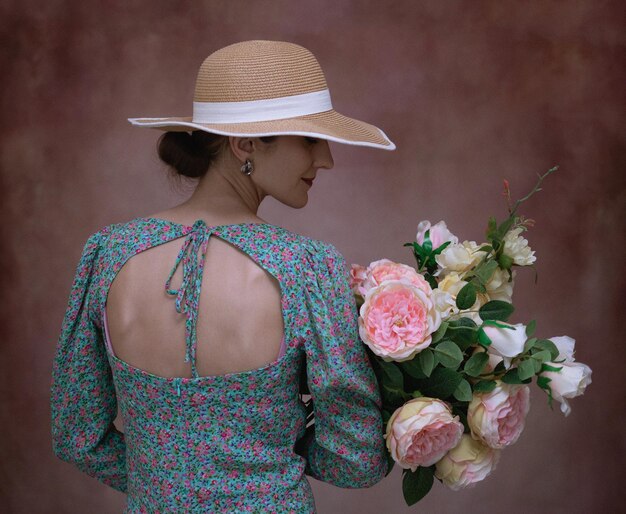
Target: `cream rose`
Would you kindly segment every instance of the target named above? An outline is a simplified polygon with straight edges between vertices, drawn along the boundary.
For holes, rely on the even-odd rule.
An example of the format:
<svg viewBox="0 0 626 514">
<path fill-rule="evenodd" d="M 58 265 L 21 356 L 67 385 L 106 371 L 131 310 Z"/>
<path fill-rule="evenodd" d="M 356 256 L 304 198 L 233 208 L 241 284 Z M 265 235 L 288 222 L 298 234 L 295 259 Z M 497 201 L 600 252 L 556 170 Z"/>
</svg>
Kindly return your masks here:
<svg viewBox="0 0 626 514">
<path fill-rule="evenodd" d="M 509 369 L 512 358 L 522 353 L 527 339 L 525 325 L 519 323 L 514 325 L 500 321 L 497 323 L 511 328 L 502 328 L 497 326 L 483 325 L 482 329 L 492 342 L 486 350 L 490 353 L 502 357 L 505 367 Z"/>
<path fill-rule="evenodd" d="M 493 449 L 474 439 L 468 434 L 463 434 L 459 444 L 449 451 L 436 465 L 435 476 L 451 489 L 457 491 L 474 485 L 488 476 L 495 470 L 502 450 Z"/>
<path fill-rule="evenodd" d="M 450 272 L 454 272 L 463 273 L 476 266 L 487 253 L 484 251 L 479 251 L 480 246 L 475 241 L 463 241 L 463 243 L 451 244 L 444 249 L 439 255 L 434 256 L 439 268 L 434 274 L 435 276 L 444 275 Z"/>
<path fill-rule="evenodd" d="M 544 371 L 539 374 L 550 379 L 549 386 L 554 399 L 560 402 L 560 408 L 562 413 L 567 417 L 572 411 L 567 399 L 582 395 L 588 385 L 592 382 L 591 378 L 592 372 L 591 368 L 587 364 L 574 361 L 574 352 L 575 340 L 567 336 L 557 336 L 549 339 L 558 347 L 559 353 L 556 361 L 566 360 L 560 363 L 550 362 L 545 363 L 553 368 L 561 368 L 560 371 Z"/>
<path fill-rule="evenodd" d="M 432 340 L 432 334 L 441 324 L 441 317 L 430 296 L 422 289 L 404 280 L 386 280 L 381 284 L 369 290 L 359 311 L 358 323 L 360 336 L 364 343 L 370 347 L 374 353 L 387 361 L 404 361 L 413 358 L 415 354 L 429 346 Z"/>
<path fill-rule="evenodd" d="M 456 272 L 449 272 L 438 284 L 437 289 L 449 294 L 451 297 L 451 309 L 442 316 L 443 320 L 451 315 L 461 312 L 466 317 L 471 318 L 476 324 L 481 324 L 482 322 L 477 312 L 471 312 L 476 311 L 485 303 L 489 301 L 489 297 L 487 295 L 478 293 L 477 298 L 473 306 L 460 312 L 456 305 L 456 298 L 459 292 L 467 283 L 466 281 L 462 280 L 461 275 Z"/>
<path fill-rule="evenodd" d="M 423 245 L 426 231 L 430 230 L 429 234 L 429 238 L 431 241 L 433 250 L 437 248 L 446 242 L 450 241 L 452 243 L 458 243 L 458 238 L 451 233 L 448 229 L 446 223 L 442 220 L 431 226 L 430 220 L 419 221 L 416 237 L 416 241 L 421 245 Z"/>
<path fill-rule="evenodd" d="M 513 259 L 513 263 L 520 266 L 530 265 L 536 261 L 535 252 L 531 250 L 528 245 L 528 241 L 519 234 L 524 230 L 520 227 L 516 227 L 515 229 L 509 231 L 505 236 L 503 242 L 504 244 L 503 253 Z"/>
<path fill-rule="evenodd" d="M 507 271 L 498 267 L 485 285 L 488 297 L 492 300 L 498 300 L 512 303 L 512 299 L 513 289 L 516 271 L 512 269 L 512 278 L 511 282 L 508 282 L 509 276 Z"/>
<path fill-rule="evenodd" d="M 467 419 L 473 438 L 481 441 L 488 446 L 495 449 L 501 449 L 516 442 L 523 430 L 526 416 L 530 407 L 529 400 L 530 391 L 528 385 L 510 385 L 497 380 L 495 389 L 488 393 L 474 393 L 473 398 L 468 406 Z"/>
<path fill-rule="evenodd" d="M 403 468 L 415 471 L 418 466 L 428 467 L 441 459 L 447 451 L 457 445 L 463 433 L 464 428 L 458 416 L 453 416 L 449 406 L 441 400 L 435 398 L 421 397 L 410 400 L 395 411 L 387 422 L 385 437 L 387 447 L 393 459 Z"/>
</svg>

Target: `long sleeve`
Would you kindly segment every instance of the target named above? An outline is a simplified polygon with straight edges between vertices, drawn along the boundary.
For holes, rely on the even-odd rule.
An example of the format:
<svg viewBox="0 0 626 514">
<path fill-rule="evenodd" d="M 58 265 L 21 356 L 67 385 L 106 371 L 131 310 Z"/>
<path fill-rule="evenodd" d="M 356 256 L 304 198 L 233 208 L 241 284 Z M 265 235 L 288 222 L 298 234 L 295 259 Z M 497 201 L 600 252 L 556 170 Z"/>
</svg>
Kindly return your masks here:
<svg viewBox="0 0 626 514">
<path fill-rule="evenodd" d="M 60 459 L 75 464 L 81 471 L 122 492 L 127 492 L 127 479 L 125 457 L 126 450 L 124 436 L 113 424 L 117 411 L 117 403 L 114 386 L 101 330 L 94 323 L 89 307 L 90 289 L 96 282 L 96 260 L 99 252 L 101 232 L 90 236 L 85 245 L 77 268 L 54 359 L 51 389 L 51 413 L 53 450 Z"/>
<path fill-rule="evenodd" d="M 303 441 L 304 454 L 307 458 L 306 475 L 343 488 L 359 488 L 370 487 L 383 479 L 387 471 L 387 463 L 381 411 L 382 404 L 377 382 L 366 352 L 358 334 L 358 314 L 355 301 L 349 286 L 347 265 L 344 256 L 331 244 L 315 240 L 308 254 L 311 266 L 305 271 L 306 281 L 305 294 L 307 305 L 314 322 L 314 331 L 305 343 L 307 383 L 313 402 L 315 419 L 313 435 Z"/>
</svg>

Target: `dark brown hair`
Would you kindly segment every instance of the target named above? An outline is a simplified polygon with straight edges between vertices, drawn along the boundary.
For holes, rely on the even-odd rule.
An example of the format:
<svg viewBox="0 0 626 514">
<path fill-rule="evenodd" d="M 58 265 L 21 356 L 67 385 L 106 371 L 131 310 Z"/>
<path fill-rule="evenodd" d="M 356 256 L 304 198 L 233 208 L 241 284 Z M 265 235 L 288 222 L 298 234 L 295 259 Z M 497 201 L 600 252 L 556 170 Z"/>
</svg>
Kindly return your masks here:
<svg viewBox="0 0 626 514">
<path fill-rule="evenodd" d="M 190 133 L 182 131 L 169 131 L 161 135 L 157 143 L 157 152 L 161 160 L 168 165 L 174 174 L 194 178 L 202 178 L 218 156 L 228 146 L 228 136 L 215 134 L 200 130 L 195 130 Z M 264 143 L 272 142 L 278 136 L 259 137 Z"/>
</svg>

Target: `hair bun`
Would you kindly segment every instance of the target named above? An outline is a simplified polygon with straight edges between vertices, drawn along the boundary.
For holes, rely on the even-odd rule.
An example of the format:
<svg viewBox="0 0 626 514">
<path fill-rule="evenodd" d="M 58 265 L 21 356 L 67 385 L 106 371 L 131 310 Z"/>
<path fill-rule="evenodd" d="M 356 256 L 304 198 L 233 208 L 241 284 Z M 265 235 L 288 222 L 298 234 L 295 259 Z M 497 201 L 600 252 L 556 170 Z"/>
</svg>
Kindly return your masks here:
<svg viewBox="0 0 626 514">
<path fill-rule="evenodd" d="M 158 139 L 157 151 L 160 159 L 176 171 L 180 175 L 193 178 L 198 178 L 203 176 L 220 151 L 225 140 L 225 136 L 210 133 L 203 131 L 197 130 L 190 133 L 183 131 L 167 131 Z"/>
</svg>

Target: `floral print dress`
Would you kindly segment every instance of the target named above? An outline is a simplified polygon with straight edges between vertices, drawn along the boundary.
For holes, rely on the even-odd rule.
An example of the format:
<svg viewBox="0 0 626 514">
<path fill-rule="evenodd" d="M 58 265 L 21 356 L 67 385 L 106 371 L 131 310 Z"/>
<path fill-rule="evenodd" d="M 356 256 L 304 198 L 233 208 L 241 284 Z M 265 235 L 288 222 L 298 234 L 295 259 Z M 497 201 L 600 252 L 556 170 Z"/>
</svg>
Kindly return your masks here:
<svg viewBox="0 0 626 514">
<path fill-rule="evenodd" d="M 52 437 L 55 454 L 107 485 L 127 494 L 126 513 L 239 512 L 315 513 L 315 502 L 306 475 L 342 488 L 368 488 L 381 480 L 387 471 L 380 393 L 364 347 L 358 336 L 357 311 L 348 281 L 346 260 L 334 246 L 264 222 L 209 226 L 201 219 L 189 226 L 157 218 L 136 218 L 128 222 L 106 226 L 88 238 L 78 265 L 55 354 L 51 391 Z M 257 369 L 214 376 L 198 376 L 195 366 L 195 328 L 204 254 L 208 240 L 214 234 L 239 248 L 280 282 L 285 348 L 276 361 Z M 139 252 L 183 236 L 184 243 L 169 277 L 163 277 L 164 286 L 175 299 L 175 308 L 186 317 L 186 347 L 193 374 L 191 378 L 164 378 L 134 367 L 116 357 L 106 344 L 105 306 L 110 284 L 126 261 Z M 315 431 L 305 439 L 306 409 L 299 396 L 299 385 L 304 372 L 314 405 Z M 183 280 L 178 290 L 170 289 L 170 280 L 178 265 L 183 267 Z M 124 426 L 123 434 L 113 424 L 119 404 Z M 297 441 L 304 451 L 295 451 Z"/>
</svg>

